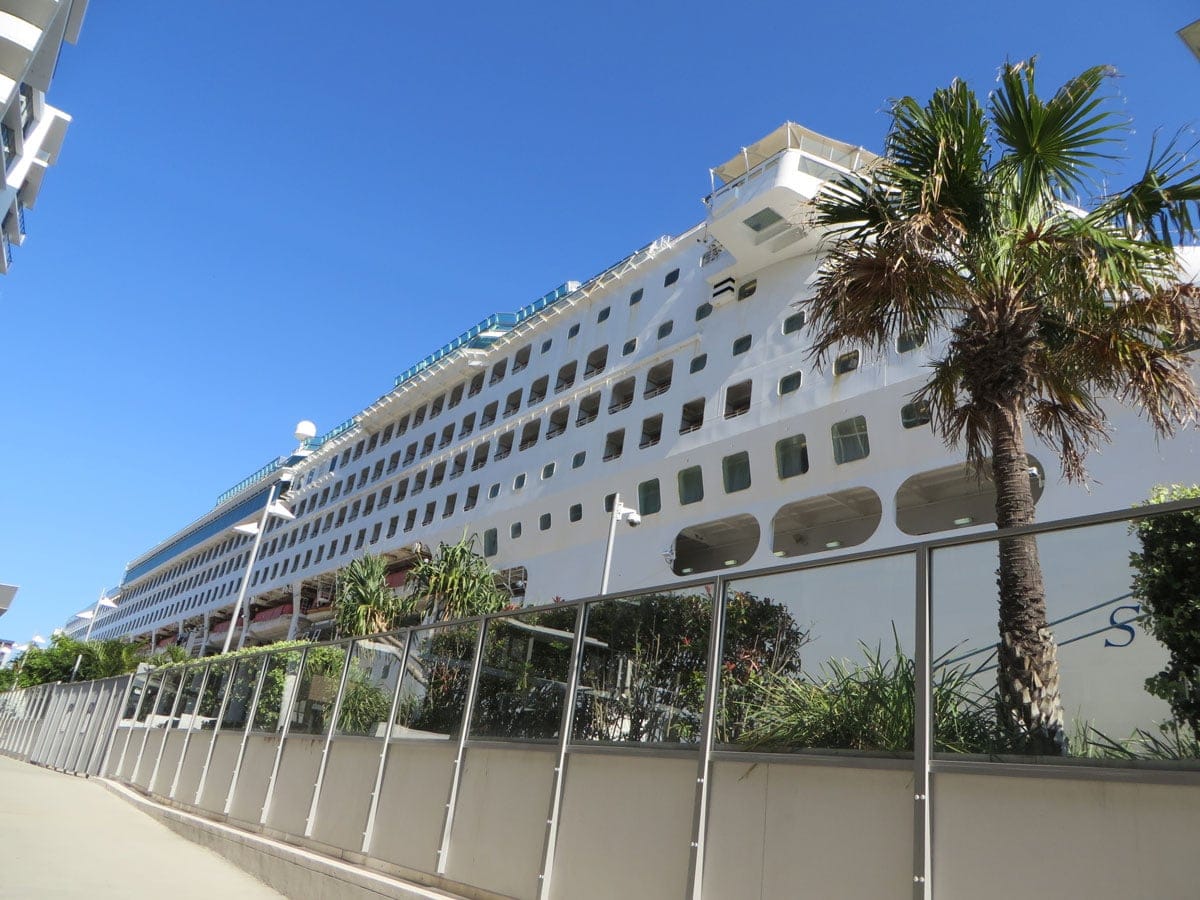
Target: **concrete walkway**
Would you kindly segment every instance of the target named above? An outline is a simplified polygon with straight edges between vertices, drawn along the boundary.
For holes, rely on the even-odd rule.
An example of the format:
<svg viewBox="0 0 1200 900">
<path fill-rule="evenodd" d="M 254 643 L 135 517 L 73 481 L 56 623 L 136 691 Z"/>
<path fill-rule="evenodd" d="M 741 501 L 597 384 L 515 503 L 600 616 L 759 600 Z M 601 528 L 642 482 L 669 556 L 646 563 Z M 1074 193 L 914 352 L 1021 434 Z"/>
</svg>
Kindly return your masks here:
<svg viewBox="0 0 1200 900">
<path fill-rule="evenodd" d="M 55 900 L 59 898 L 87 898 L 91 900 L 213 900 L 277 900 L 282 896 L 214 853 L 179 836 L 106 789 L 101 783 L 69 776 L 0 756 L 0 898 Z"/>
</svg>

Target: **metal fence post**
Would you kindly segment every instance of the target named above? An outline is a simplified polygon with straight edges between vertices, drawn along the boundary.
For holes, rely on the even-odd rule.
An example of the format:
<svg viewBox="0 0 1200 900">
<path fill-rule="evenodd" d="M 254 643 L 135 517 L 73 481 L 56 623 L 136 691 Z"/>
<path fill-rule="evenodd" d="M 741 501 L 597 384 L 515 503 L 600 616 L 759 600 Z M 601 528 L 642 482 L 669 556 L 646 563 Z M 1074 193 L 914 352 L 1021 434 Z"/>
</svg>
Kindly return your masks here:
<svg viewBox="0 0 1200 900">
<path fill-rule="evenodd" d="M 305 825 L 304 837 L 311 838 L 314 832 L 318 805 L 324 781 L 330 746 L 336 732 L 345 690 L 346 683 L 353 657 L 355 641 L 351 640 L 348 644 L 338 689 L 318 767 L 317 779 L 314 785 L 308 814 Z"/>
<path fill-rule="evenodd" d="M 96 681 L 89 681 L 87 686 L 83 701 L 79 708 L 80 712 L 73 722 L 71 737 L 62 756 L 62 768 L 69 772 L 75 772 L 75 763 L 82 748 L 85 732 L 90 729 L 90 720 L 94 705 L 98 700 L 93 698 L 98 693 Z"/>
<path fill-rule="evenodd" d="M 552 789 L 548 812 L 537 895 L 540 900 L 549 900 L 558 832 L 558 823 L 561 810 L 568 751 L 575 718 L 575 709 L 585 641 L 587 604 L 580 604 L 577 611 L 563 710 L 560 721 L 560 733 L 553 774 Z"/>
<path fill-rule="evenodd" d="M 166 682 L 167 672 L 164 670 L 159 673 L 158 687 L 153 705 L 147 713 L 145 721 L 143 737 L 134 766 L 129 779 L 130 783 L 135 783 L 140 769 L 151 729 L 151 719 L 157 715 L 163 698 L 163 687 Z M 150 682 L 148 681 L 147 688 Z"/>
<path fill-rule="evenodd" d="M 65 701 L 65 693 L 58 682 L 51 686 L 51 700 L 45 717 L 40 721 L 28 756 L 28 760 L 40 764 L 46 756 L 46 750 L 52 742 L 55 735 L 55 726 L 61 717 Z"/>
<path fill-rule="evenodd" d="M 108 778 L 108 763 L 118 735 L 121 721 L 136 679 L 136 674 L 130 674 L 126 679 L 126 683 L 124 689 L 117 692 L 120 697 L 118 704 L 115 709 L 115 714 L 100 762 L 97 774 Z"/>
<path fill-rule="evenodd" d="M 124 765 L 132 738 L 134 727 L 145 701 L 151 679 L 153 673 L 147 672 L 141 684 L 140 692 L 127 728 L 125 739 L 115 770 L 111 775 L 120 780 Z M 131 684 L 131 689 L 137 681 L 136 673 Z M 122 718 L 124 718 L 124 710 L 122 710 Z"/>
<path fill-rule="evenodd" d="M 715 727 L 721 687 L 720 678 L 726 603 L 725 598 L 726 580 L 719 575 L 713 585 L 713 591 L 705 689 L 705 703 L 698 750 L 699 754 L 694 803 L 691 840 L 689 850 L 688 897 L 697 900 L 702 896 L 711 775 L 712 751 L 715 739 Z"/>
<path fill-rule="evenodd" d="M 373 838 L 375 824 L 392 734 L 404 680 L 413 634 L 411 628 L 406 634 L 403 652 L 401 654 L 396 687 L 393 696 L 382 744 L 380 757 L 363 835 L 363 841 L 361 851 L 364 855 L 369 855 Z"/>
<path fill-rule="evenodd" d="M 932 846 L 930 788 L 931 784 L 930 767 L 933 735 L 932 706 L 933 675 L 932 671 L 931 586 L 932 559 L 929 545 L 919 545 L 915 551 L 915 642 L 914 655 L 916 682 L 914 717 L 914 801 L 913 850 L 913 900 L 932 900 Z"/>
<path fill-rule="evenodd" d="M 226 663 L 228 669 L 226 679 L 221 689 L 222 694 L 212 734 L 202 768 L 194 801 L 194 805 L 199 806 L 207 778 L 218 735 L 221 731 L 224 717 L 232 689 L 232 683 L 236 674 L 237 662 L 233 661 Z M 213 663 L 212 667 L 216 667 L 220 663 Z"/>
<path fill-rule="evenodd" d="M 173 800 L 176 794 L 191 737 L 195 729 L 198 709 L 206 688 L 212 665 L 202 662 L 203 670 L 199 687 L 197 691 L 195 704 L 190 715 L 190 720 L 184 734 L 183 743 L 177 763 L 171 786 L 167 794 L 168 798 Z"/>
<path fill-rule="evenodd" d="M 466 743 L 470 728 L 477 689 L 482 666 L 484 647 L 488 626 L 493 619 L 485 618 L 480 623 L 472 669 L 466 698 L 449 793 L 441 838 L 436 861 L 435 874 L 444 875 L 446 871 L 452 828 L 457 805 L 458 794 L 462 773 Z"/>
<path fill-rule="evenodd" d="M 189 667 L 185 667 L 180 674 L 180 678 L 177 686 L 175 698 L 168 716 L 168 721 L 164 724 L 162 741 L 146 788 L 148 793 L 154 793 L 154 787 L 165 751 L 167 742 L 181 702 L 185 691 L 186 681 L 190 676 Z"/>
<path fill-rule="evenodd" d="M 273 798 L 277 778 L 285 742 L 290 728 L 290 723 L 299 691 L 299 686 L 307 659 L 308 647 L 300 649 L 300 661 L 295 673 L 296 683 L 290 697 L 281 698 L 281 727 L 279 731 L 279 741 L 268 783 L 263 805 L 260 815 L 259 824 L 266 824 Z M 284 662 L 286 680 L 286 661 Z M 284 653 L 297 651 L 283 651 Z"/>
<path fill-rule="evenodd" d="M 251 703 L 248 708 L 246 721 L 242 734 L 242 738 L 232 773 L 231 780 L 223 810 L 224 815 L 228 815 L 232 807 L 248 740 L 249 734 L 253 727 L 261 692 L 270 663 L 270 653 L 264 653 Z"/>
</svg>

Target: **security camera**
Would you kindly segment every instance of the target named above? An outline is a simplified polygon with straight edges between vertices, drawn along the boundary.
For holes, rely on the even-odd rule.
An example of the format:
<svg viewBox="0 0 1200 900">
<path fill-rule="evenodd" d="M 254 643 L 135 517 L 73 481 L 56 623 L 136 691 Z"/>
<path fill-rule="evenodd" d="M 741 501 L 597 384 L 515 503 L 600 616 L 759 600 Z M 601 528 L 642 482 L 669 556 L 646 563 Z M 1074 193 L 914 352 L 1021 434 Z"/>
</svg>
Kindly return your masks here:
<svg viewBox="0 0 1200 900">
<path fill-rule="evenodd" d="M 642 518 L 640 514 L 636 512 L 632 512 L 628 514 L 627 519 L 629 526 L 636 527 L 641 524 Z"/>
</svg>

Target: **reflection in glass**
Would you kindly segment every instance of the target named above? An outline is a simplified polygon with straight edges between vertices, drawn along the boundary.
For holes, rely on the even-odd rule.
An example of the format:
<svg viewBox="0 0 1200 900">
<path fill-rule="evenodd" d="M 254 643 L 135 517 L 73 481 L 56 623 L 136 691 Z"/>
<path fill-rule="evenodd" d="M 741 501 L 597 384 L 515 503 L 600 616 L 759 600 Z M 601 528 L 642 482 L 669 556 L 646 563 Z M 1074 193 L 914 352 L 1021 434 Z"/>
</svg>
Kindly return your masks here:
<svg viewBox="0 0 1200 900">
<path fill-rule="evenodd" d="M 324 735 L 329 726 L 346 658 L 346 645 L 310 647 L 306 654 L 295 703 L 289 733 Z"/>
<path fill-rule="evenodd" d="M 156 705 L 164 673 L 160 672 L 152 672 L 149 677 L 144 690 L 142 700 L 136 716 L 137 722 L 146 722 Z"/>
<path fill-rule="evenodd" d="M 284 711 L 286 710 L 296 689 L 297 675 L 303 654 L 300 649 L 282 651 L 271 654 L 268 659 L 258 702 L 254 715 L 252 730 L 264 732 L 275 732 L 282 729 Z"/>
<path fill-rule="evenodd" d="M 577 612 L 569 607 L 542 612 L 489 620 L 486 624 L 482 665 L 471 724 L 471 737 L 487 739 L 551 740 L 559 734 Z"/>
<path fill-rule="evenodd" d="M 409 738 L 444 739 L 457 736 L 462 722 L 478 636 L 479 623 L 466 625 L 441 627 L 412 632 L 411 639 L 392 736 Z"/>
<path fill-rule="evenodd" d="M 1156 637 L 1158 626 L 1166 623 L 1152 612 L 1155 597 L 1200 596 L 1193 541 L 1200 540 L 1200 527 L 1193 512 L 1148 517 L 1135 524 L 1113 523 L 1038 535 L 1037 546 L 1045 589 L 1046 617 L 1056 645 L 1057 682 L 1065 720 L 1066 756 L 1128 760 L 1137 759 L 1175 760 L 1200 758 L 1195 727 L 1157 691 L 1161 678 L 1181 662 Z M 957 710 L 938 703 L 935 712 L 935 749 L 947 753 L 1023 755 L 1032 752 L 997 703 L 997 541 L 934 550 L 932 587 L 934 648 L 943 671 L 954 673 L 974 701 L 982 721 L 974 740 L 956 740 Z M 1190 634 L 1193 648 L 1200 630 L 1192 626 Z"/>
<path fill-rule="evenodd" d="M 712 611 L 711 586 L 706 586 L 697 593 L 656 594 L 590 603 L 587 612 L 583 656 L 572 738 L 576 741 L 689 744 L 699 740 L 703 709 L 709 633 Z"/>
<path fill-rule="evenodd" d="M 831 750 L 907 755 L 912 752 L 915 690 L 915 666 L 911 649 L 915 574 L 913 556 L 903 555 L 820 567 L 737 580 L 727 586 L 716 739 L 719 743 L 749 750 L 776 751 Z"/>
<path fill-rule="evenodd" d="M 178 667 L 165 670 L 160 691 L 153 716 L 148 721 L 151 727 L 157 728 L 164 727 L 169 727 L 173 707 L 183 673 Z"/>
<path fill-rule="evenodd" d="M 222 701 L 229 684 L 233 661 L 211 663 L 209 675 L 200 698 L 193 726 L 199 730 L 211 730 L 215 728 Z"/>
<path fill-rule="evenodd" d="M 182 729 L 192 729 L 201 686 L 206 668 L 204 665 L 196 665 L 185 670 L 181 698 L 175 723 L 175 727 Z"/>
<path fill-rule="evenodd" d="M 139 709 L 140 702 L 148 680 L 148 675 L 143 673 L 134 676 L 131 688 L 122 717 L 122 724 L 128 726 Z"/>
<path fill-rule="evenodd" d="M 344 692 L 337 722 L 337 734 L 342 735 L 383 736 L 391 709 L 391 702 L 400 673 L 400 667 L 406 635 L 359 639 L 353 644 Z"/>
<path fill-rule="evenodd" d="M 244 728 L 249 718 L 259 674 L 265 659 L 265 653 L 236 660 L 225 709 L 221 724 L 222 729 L 239 729 Z"/>
</svg>

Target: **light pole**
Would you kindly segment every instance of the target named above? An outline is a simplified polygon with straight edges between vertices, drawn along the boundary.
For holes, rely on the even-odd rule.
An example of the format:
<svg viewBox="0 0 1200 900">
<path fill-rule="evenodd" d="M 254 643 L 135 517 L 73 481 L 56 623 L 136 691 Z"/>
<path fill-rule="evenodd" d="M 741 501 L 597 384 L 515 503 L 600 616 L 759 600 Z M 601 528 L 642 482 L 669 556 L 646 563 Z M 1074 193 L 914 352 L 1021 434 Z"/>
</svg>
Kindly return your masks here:
<svg viewBox="0 0 1200 900">
<path fill-rule="evenodd" d="M 77 618 L 84 618 L 89 621 L 84 640 L 85 645 L 89 641 L 101 608 L 106 607 L 113 608 L 117 606 L 115 599 L 108 596 L 107 591 L 102 591 L 95 605 L 92 610 L 86 610 L 78 614 Z M 77 655 L 69 682 L 74 682 L 81 665 L 83 654 L 81 650 Z"/>
<path fill-rule="evenodd" d="M 273 516 L 285 519 L 294 519 L 296 515 L 277 499 L 283 488 L 291 482 L 293 474 L 286 469 L 281 472 L 279 480 L 271 486 L 266 503 L 258 522 L 235 526 L 234 530 L 240 533 L 254 535 L 254 540 L 242 579 L 229 628 L 224 643 L 222 653 L 228 653 L 231 645 L 233 633 L 245 602 L 252 569 L 255 564 L 269 518 Z M 243 647 L 249 622 L 245 621 L 238 646 Z"/>
<path fill-rule="evenodd" d="M 616 530 L 619 521 L 626 520 L 631 527 L 637 527 L 641 522 L 641 516 L 636 509 L 624 506 L 621 501 L 621 497 L 618 493 L 614 495 L 612 512 L 605 554 L 600 592 L 601 596 L 607 594 Z"/>
</svg>

